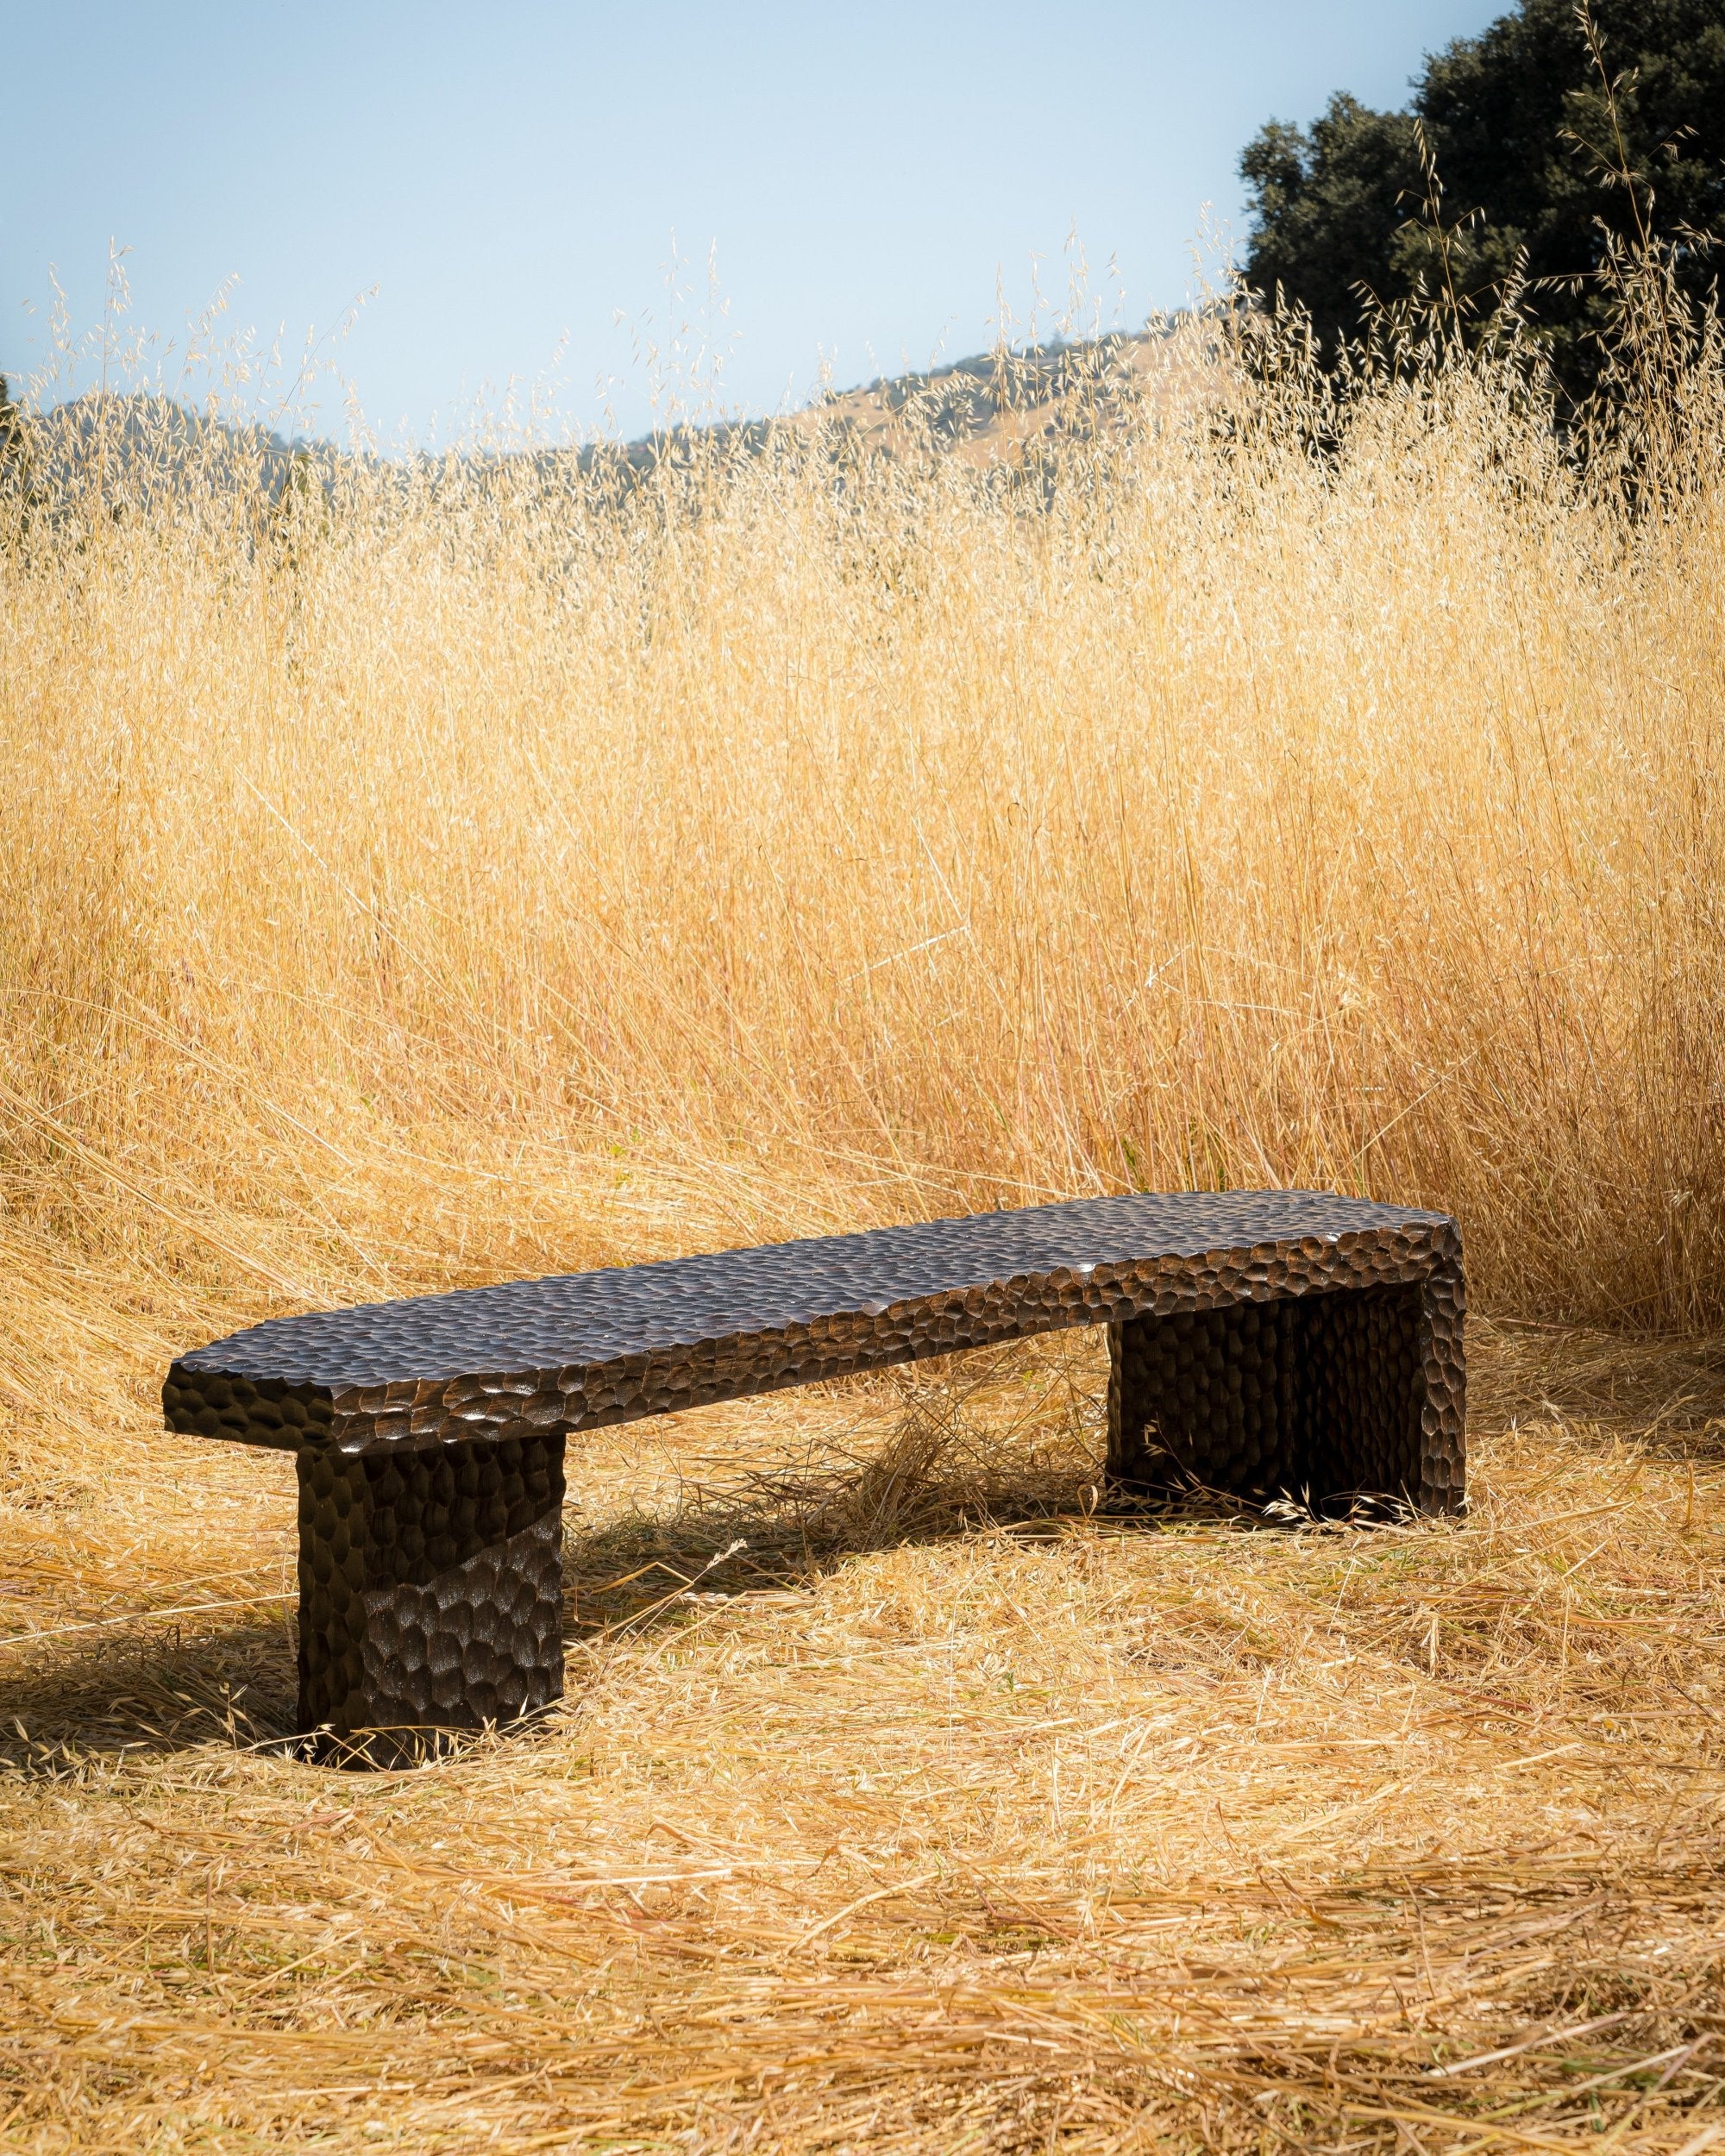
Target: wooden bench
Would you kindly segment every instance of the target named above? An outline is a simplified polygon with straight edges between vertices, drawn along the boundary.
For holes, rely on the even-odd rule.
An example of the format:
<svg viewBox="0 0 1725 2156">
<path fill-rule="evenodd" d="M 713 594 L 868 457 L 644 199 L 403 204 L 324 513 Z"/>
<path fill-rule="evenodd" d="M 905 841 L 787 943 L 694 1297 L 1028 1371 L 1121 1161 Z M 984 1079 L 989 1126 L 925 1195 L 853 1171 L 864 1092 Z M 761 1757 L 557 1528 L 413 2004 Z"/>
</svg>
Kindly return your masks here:
<svg viewBox="0 0 1725 2156">
<path fill-rule="evenodd" d="M 1458 1230 L 1448 1217 L 1318 1194 L 1271 1192 L 1126 1197 L 1070 1203 L 464 1291 L 266 1322 L 176 1360 L 163 1389 L 169 1429 L 293 1451 L 299 1477 L 299 1727 L 335 1754 L 386 1761 L 417 1756 L 442 1731 L 507 1724 L 562 1692 L 561 1522 L 565 1438 L 584 1430 L 1074 1326 L 1106 1323 L 1111 1344 L 1107 1477 L 1119 1493 L 1151 1496 L 1199 1483 L 1259 1504 L 1284 1494 L 1322 1507 L 1383 1495 L 1428 1513 L 1458 1509 L 1464 1495 L 1463 1274 Z"/>
</svg>

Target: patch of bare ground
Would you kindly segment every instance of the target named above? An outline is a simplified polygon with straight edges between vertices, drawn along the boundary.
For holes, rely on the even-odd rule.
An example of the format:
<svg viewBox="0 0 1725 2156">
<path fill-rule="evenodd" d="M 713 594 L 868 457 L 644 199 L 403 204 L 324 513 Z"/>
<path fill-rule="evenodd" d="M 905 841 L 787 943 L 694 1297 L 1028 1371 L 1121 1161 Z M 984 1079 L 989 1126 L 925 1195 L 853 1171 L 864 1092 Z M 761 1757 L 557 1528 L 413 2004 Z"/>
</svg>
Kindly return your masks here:
<svg viewBox="0 0 1725 2156">
<path fill-rule="evenodd" d="M 1590 1334 L 1476 1325 L 1473 1507 L 1463 1525 L 1265 1529 L 1201 1509 L 1128 1520 L 1097 1506 L 1101 1344 L 1091 1335 L 606 1434 L 571 1447 L 569 1697 L 540 1727 L 404 1775 L 342 1774 L 283 1756 L 291 1701 L 291 1476 L 285 1461 L 164 1442 L 159 1481 L 124 1472 L 74 1503 L 6 1515 L 0 1798 L 0 2145 L 22 2149 L 1239 2149 L 1703 2148 L 1725 2137 L 1718 1714 L 1725 1693 L 1725 1361 L 1714 1343 L 1640 1347 Z"/>
</svg>

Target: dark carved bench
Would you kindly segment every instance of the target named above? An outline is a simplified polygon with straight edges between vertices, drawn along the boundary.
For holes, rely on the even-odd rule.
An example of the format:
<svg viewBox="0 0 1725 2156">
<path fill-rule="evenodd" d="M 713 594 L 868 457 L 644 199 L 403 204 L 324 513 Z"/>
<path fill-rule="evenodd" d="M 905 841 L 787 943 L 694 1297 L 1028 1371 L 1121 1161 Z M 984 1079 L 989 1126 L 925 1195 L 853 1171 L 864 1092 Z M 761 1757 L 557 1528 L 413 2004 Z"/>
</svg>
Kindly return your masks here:
<svg viewBox="0 0 1725 2156">
<path fill-rule="evenodd" d="M 1459 1232 L 1448 1217 L 1316 1194 L 1275 1192 L 1112 1198 L 764 1247 L 268 1321 L 176 1360 L 163 1390 L 169 1428 L 294 1451 L 299 1476 L 299 1725 L 342 1753 L 384 1759 L 417 1756 L 436 1732 L 505 1723 L 543 1707 L 562 1691 L 561 1530 L 565 1437 L 583 1430 L 1073 1326 L 1107 1323 L 1111 1354 L 1107 1475 L 1116 1491 L 1151 1496 L 1196 1482 L 1258 1503 L 1285 1494 L 1320 1507 L 1385 1494 L 1428 1513 L 1457 1510 L 1464 1493 L 1463 1277 Z"/>
</svg>

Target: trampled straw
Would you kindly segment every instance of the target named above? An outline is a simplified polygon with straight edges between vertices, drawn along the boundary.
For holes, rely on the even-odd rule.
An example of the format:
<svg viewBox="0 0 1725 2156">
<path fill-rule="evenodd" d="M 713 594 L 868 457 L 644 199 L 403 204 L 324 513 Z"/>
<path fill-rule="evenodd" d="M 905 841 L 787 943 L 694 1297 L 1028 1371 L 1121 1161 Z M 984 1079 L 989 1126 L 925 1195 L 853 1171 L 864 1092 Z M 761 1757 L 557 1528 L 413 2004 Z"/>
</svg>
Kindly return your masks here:
<svg viewBox="0 0 1725 2156">
<path fill-rule="evenodd" d="M 1703 472 L 1653 516 L 1585 480 L 1511 376 L 1453 356 L 1365 384 L 1345 411 L 1309 371 L 1248 374 L 1201 324 L 1176 392 L 1124 379 L 964 461 L 919 448 L 913 409 L 872 448 L 835 416 L 743 446 L 718 436 L 630 480 L 572 456 L 343 468 L 284 496 L 209 457 L 152 489 L 135 459 L 26 505 L 0 576 L 0 2145 L 28 2149 L 1574 2149 L 1702 2150 L 1721 2128 L 1719 1783 L 1725 1231 L 1719 490 Z M 1249 1529 L 1215 1508 L 1123 1520 L 1098 1504 L 1098 1343 L 1084 1339 L 612 1433 L 572 1451 L 570 1697 L 545 1726 L 407 1775 L 344 1775 L 282 1756 L 292 1689 L 290 1467 L 160 1436 L 154 1394 L 171 1351 L 275 1311 L 1095 1189 L 1268 1182 L 1378 1192 L 1460 1214 L 1476 1291 L 1474 1510 L 1463 1526 Z M 1719 394 L 1703 354 L 1684 410 Z"/>
</svg>

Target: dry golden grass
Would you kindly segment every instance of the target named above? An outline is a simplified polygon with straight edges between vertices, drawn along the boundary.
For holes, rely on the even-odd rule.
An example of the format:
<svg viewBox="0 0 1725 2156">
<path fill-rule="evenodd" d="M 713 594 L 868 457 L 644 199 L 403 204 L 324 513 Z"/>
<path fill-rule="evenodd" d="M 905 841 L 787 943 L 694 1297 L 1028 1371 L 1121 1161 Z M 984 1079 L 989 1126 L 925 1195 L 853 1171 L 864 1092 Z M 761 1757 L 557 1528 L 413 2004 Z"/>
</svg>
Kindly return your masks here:
<svg viewBox="0 0 1725 2156">
<path fill-rule="evenodd" d="M 1095 1344 L 1013 1356 L 931 1382 L 714 1411 L 584 1443 L 574 1452 L 570 1701 L 541 1731 L 399 1777 L 308 1769 L 270 1750 L 291 1714 L 287 1463 L 158 1439 L 151 1477 L 74 1515 L 16 1516 L 7 1557 L 23 1622 L 61 1630 L 7 1656 L 0 1709 L 15 1716 L 0 1860 L 13 2006 L 0 2050 L 20 2148 L 1220 2148 L 1477 2146 L 1699 2147 L 1725 2127 L 1717 1714 L 1725 1698 L 1721 1362 L 1594 1339 L 1486 1332 L 1474 1510 L 1465 1526 L 1361 1533 L 1257 1532 L 1194 1518 L 1146 1528 L 1086 1516 L 1095 1443 Z"/>
<path fill-rule="evenodd" d="M 792 429 L 759 455 L 714 447 L 624 492 L 566 457 L 393 475 L 361 466 L 284 509 L 202 467 L 148 501 L 134 458 L 60 473 L 0 565 L 0 2145 L 27 2149 L 1703 2147 L 1725 2134 L 1720 1861 L 1725 1228 L 1722 498 L 1711 478 L 1639 520 L 1576 479 L 1509 377 L 1454 364 L 1378 382 L 1339 416 L 1298 368 L 1216 405 L 1120 385 L 989 467 Z M 614 1432 L 573 1449 L 569 1701 L 542 1729 L 406 1776 L 342 1776 L 279 1756 L 292 1700 L 287 1463 L 160 1436 L 153 1394 L 172 1350 L 272 1311 L 1101 1188 L 1321 1184 L 1442 1203 L 1462 1217 L 1477 1298 L 1474 1507 L 1465 1526 L 1355 1532 L 1099 1518 L 1094 1338 Z M 1718 377 L 1689 379 L 1688 439 L 1717 440 Z"/>
</svg>

